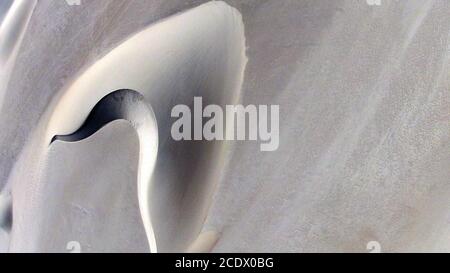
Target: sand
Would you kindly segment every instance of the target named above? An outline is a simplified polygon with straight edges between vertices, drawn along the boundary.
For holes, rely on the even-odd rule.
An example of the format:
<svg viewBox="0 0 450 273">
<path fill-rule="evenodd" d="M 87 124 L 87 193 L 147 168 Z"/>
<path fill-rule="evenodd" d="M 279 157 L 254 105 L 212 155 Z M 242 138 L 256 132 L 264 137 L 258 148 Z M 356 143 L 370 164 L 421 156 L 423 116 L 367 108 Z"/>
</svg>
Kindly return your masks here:
<svg viewBox="0 0 450 273">
<path fill-rule="evenodd" d="M 98 101 L 109 92 L 125 88 L 140 91 L 153 110 L 158 126 L 158 152 L 153 173 L 152 188 L 148 201 L 158 251 L 210 250 L 214 252 L 317 252 L 368 252 L 367 243 L 377 241 L 383 252 L 418 251 L 449 251 L 449 184 L 450 106 L 448 54 L 449 1 L 382 1 L 382 6 L 369 6 L 366 1 L 232 0 L 208 5 L 215 10 L 204 15 L 204 7 L 177 17 L 168 17 L 201 5 L 206 1 L 171 1 L 85 0 L 81 6 L 68 6 L 63 1 L 41 0 L 35 8 L 12 71 L 0 116 L 0 185 L 12 189 L 13 215 L 10 251 L 66 251 L 67 242 L 79 240 L 83 252 L 112 251 L 150 251 L 137 194 L 140 140 L 133 126 L 128 122 L 113 121 L 87 139 L 72 143 L 47 143 L 55 135 L 66 135 L 75 132 Z M 236 100 L 245 105 L 280 104 L 280 146 L 276 152 L 261 152 L 256 142 L 175 142 L 170 137 L 170 111 L 175 104 L 189 104 L 195 95 L 202 95 L 205 103 L 227 104 Z M 155 42 L 135 48 L 132 39 L 148 39 Z M 171 28 L 174 18 L 184 18 L 177 28 Z M 128 63 L 119 61 L 125 52 Z M 166 31 L 179 34 L 171 37 Z M 248 62 L 242 75 L 246 57 Z"/>
<path fill-rule="evenodd" d="M 168 125 L 170 116 L 163 116 L 171 109 L 167 107 L 173 99 L 198 94 L 208 98 L 218 98 L 225 104 L 233 103 L 238 97 L 245 64 L 243 26 L 239 12 L 222 2 L 212 2 L 166 19 L 147 28 L 130 37 L 86 69 L 55 97 L 38 125 L 30 142 L 24 150 L 17 167 L 26 166 L 27 172 L 17 171 L 11 178 L 14 208 L 14 225 L 10 247 L 12 251 L 39 251 L 40 235 L 23 237 L 14 235 L 17 231 L 29 235 L 43 232 L 41 225 L 30 228 L 28 215 L 42 215 L 42 219 L 48 219 L 47 198 L 42 198 L 43 192 L 49 195 L 46 178 L 52 140 L 55 136 L 71 134 L 78 130 L 98 101 L 110 93 L 124 88 L 139 92 L 141 99 L 129 98 L 115 118 L 129 120 L 138 133 L 140 145 L 138 175 L 137 180 L 139 205 L 151 252 L 185 250 L 201 230 L 217 181 L 214 175 L 223 165 L 223 143 L 206 143 L 197 145 L 199 165 L 209 169 L 208 174 L 193 178 L 191 183 L 172 177 L 172 169 L 181 163 L 190 165 L 193 159 L 189 157 L 164 160 L 164 164 L 154 167 L 157 153 L 164 154 L 159 158 L 180 152 L 166 144 L 170 136 L 169 126 L 160 126 L 158 131 L 154 110 L 159 122 Z M 180 239 L 174 239 L 166 230 L 176 230 Z M 181 222 L 177 214 L 190 215 L 187 220 Z M 15 200 L 21 200 L 26 197 L 30 202 L 15 204 Z M 33 178 L 25 180 L 24 175 Z M 158 142 L 162 144 L 158 152 Z M 185 192 L 179 197 L 179 191 Z M 179 183 L 185 184 L 175 187 Z M 185 146 L 178 148 L 184 150 Z"/>
</svg>

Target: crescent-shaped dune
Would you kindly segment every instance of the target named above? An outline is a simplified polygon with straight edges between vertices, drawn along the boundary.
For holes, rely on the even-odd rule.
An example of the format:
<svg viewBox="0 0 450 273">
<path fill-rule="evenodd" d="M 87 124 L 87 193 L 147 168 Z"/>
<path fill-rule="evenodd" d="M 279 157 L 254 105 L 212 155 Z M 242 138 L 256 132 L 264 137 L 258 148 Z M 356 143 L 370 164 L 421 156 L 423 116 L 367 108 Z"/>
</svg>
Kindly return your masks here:
<svg viewBox="0 0 450 273">
<path fill-rule="evenodd" d="M 149 210 L 149 194 L 151 177 L 156 159 L 158 147 L 158 130 L 155 116 L 151 107 L 145 103 L 143 96 L 135 91 L 129 90 L 118 90 L 109 94 L 99 101 L 85 121 L 83 125 L 75 132 L 66 136 L 54 136 L 52 141 L 75 142 L 85 139 L 95 133 L 102 127 L 111 122 L 118 119 L 123 119 L 129 121 L 138 134 L 140 147 L 139 148 L 138 174 L 137 178 L 138 186 L 138 196 L 141 215 L 145 228 L 151 252 L 157 252 L 157 245 Z"/>
<path fill-rule="evenodd" d="M 45 189 L 48 152 L 53 140 L 71 140 L 60 136 L 72 134 L 80 129 L 99 101 L 108 101 L 108 94 L 123 89 L 133 90 L 131 97 L 132 107 L 119 107 L 120 114 L 114 117 L 129 120 L 138 132 L 140 144 L 140 155 L 138 173 L 138 194 L 140 211 L 151 251 L 185 251 L 201 231 L 218 178 L 219 172 L 225 163 L 224 142 L 208 143 L 175 143 L 170 136 L 170 109 L 177 104 L 191 104 L 193 95 L 201 96 L 207 101 L 221 105 L 237 103 L 246 62 L 244 30 L 240 12 L 222 2 L 210 2 L 152 25 L 129 38 L 74 78 L 73 82 L 58 94 L 47 109 L 14 169 L 10 182 L 12 186 L 13 222 L 10 247 L 12 251 L 52 251 L 41 248 L 39 224 L 30 222 L 32 218 L 45 219 L 45 199 L 41 190 Z M 27 236 L 13 236 L 19 232 Z M 161 125 L 156 129 L 156 121 Z M 157 152 L 158 141 L 160 145 Z"/>
</svg>

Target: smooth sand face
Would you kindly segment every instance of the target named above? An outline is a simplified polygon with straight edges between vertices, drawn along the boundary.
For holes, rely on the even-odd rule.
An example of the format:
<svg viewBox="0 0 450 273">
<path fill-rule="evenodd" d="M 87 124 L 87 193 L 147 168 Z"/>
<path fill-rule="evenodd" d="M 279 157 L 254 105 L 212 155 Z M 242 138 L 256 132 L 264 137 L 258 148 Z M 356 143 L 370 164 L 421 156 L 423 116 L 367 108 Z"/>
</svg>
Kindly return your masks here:
<svg viewBox="0 0 450 273">
<path fill-rule="evenodd" d="M 127 120 L 116 120 L 108 124 L 92 136 L 82 141 L 76 142 L 68 142 L 56 141 L 49 147 L 47 160 L 47 165 L 43 179 L 45 184 L 41 190 L 42 198 L 45 202 L 45 211 L 38 214 L 35 224 L 40 226 L 40 232 L 36 234 L 37 249 L 32 251 L 59 252 L 70 252 L 66 249 L 68 242 L 75 241 L 80 244 L 81 252 L 146 252 L 150 251 L 139 207 L 137 176 L 139 163 L 140 141 L 135 129 Z"/>
<path fill-rule="evenodd" d="M 5 0 L 0 3 L 0 26 L 2 22 L 13 2 L 12 0 Z"/>
<path fill-rule="evenodd" d="M 25 1 L 27 0 L 19 0 L 15 1 L 5 0 L 0 3 L 0 110 L 2 109 L 3 99 L 7 92 L 7 88 L 17 55 L 18 55 L 19 49 L 33 10 L 36 4 L 35 0 Z M 11 215 L 11 198 L 9 193 L 0 193 L 0 252 L 4 252 L 8 249 L 9 239 L 8 235 Z"/>
<path fill-rule="evenodd" d="M 74 133 L 66 136 L 57 135 L 52 139 L 52 144 L 56 143 L 60 141 L 68 143 L 81 141 L 89 137 L 96 132 L 109 123 L 115 120 L 125 120 L 129 122 L 138 135 L 139 141 L 137 185 L 137 193 L 140 206 L 141 216 L 146 232 L 151 252 L 157 252 L 157 246 L 156 239 L 151 218 L 149 197 L 151 186 L 151 181 L 158 150 L 158 130 L 155 115 L 151 107 L 146 103 L 144 98 L 140 93 L 130 90 L 119 90 L 109 94 L 99 101 L 90 114 L 85 120 L 84 124 Z M 115 169 L 115 166 L 110 167 Z"/>
<path fill-rule="evenodd" d="M 4 14 L 0 18 L 0 109 L 1 109 L 9 80 L 21 43 L 34 8 L 36 4 L 36 0 L 18 0 L 11 3 L 7 0 L 0 8 L 5 9 L 0 11 L 0 15 L 4 12 Z"/>
<path fill-rule="evenodd" d="M 200 95 L 219 104 L 233 104 L 238 98 L 246 61 L 243 25 L 239 12 L 222 2 L 212 2 L 167 19 L 135 34 L 88 68 L 55 98 L 37 128 L 30 145 L 18 165 L 18 170 L 23 166 L 35 175 L 26 181 L 20 172 L 12 179 L 14 200 L 20 200 L 21 204 L 14 205 L 14 224 L 11 247 L 14 251 L 32 251 L 41 250 L 35 236 L 23 238 L 23 234 L 39 233 L 40 227 L 31 229 L 28 223 L 27 213 L 36 213 L 46 219 L 46 203 L 42 196 L 47 185 L 48 151 L 50 143 L 55 135 L 65 135 L 75 132 L 82 124 L 98 101 L 110 93 L 124 88 L 136 91 L 143 96 L 141 106 L 132 101 L 122 117 L 130 121 L 138 133 L 140 145 L 138 175 L 138 196 L 141 214 L 151 251 L 184 251 L 201 230 L 217 180 L 217 173 L 224 165 L 223 143 L 195 143 L 195 158 L 182 152 L 194 152 L 193 148 L 186 145 L 171 146 L 169 113 L 173 102 L 187 103 L 193 95 Z M 184 173 L 194 161 L 199 171 L 188 174 Z M 163 124 L 157 129 L 156 119 Z M 28 196 L 29 202 L 23 200 L 21 196 Z M 157 153 L 160 161 L 155 164 Z M 158 142 L 162 144 L 157 151 Z"/>
</svg>

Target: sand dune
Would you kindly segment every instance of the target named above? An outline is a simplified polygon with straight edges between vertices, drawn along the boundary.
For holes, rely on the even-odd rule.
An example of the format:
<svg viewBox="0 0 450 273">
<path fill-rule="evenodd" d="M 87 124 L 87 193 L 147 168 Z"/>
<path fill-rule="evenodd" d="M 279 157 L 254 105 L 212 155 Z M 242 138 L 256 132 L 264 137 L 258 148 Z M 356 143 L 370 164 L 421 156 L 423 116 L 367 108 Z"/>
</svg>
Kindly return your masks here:
<svg viewBox="0 0 450 273">
<path fill-rule="evenodd" d="M 433 0 L 383 1 L 380 6 L 352 0 L 229 0 L 204 4 L 207 0 L 86 0 L 79 6 L 68 6 L 65 1 L 41 0 L 37 4 L 10 73 L 0 117 L 0 185 L 2 189 L 0 207 L 3 238 L 11 237 L 11 244 L 0 242 L 0 248 L 27 252 L 66 251 L 67 242 L 79 241 L 83 252 L 134 251 L 293 252 L 368 252 L 368 244 L 378 246 L 382 252 L 423 251 L 449 251 L 449 209 L 450 119 L 449 19 L 450 1 Z M 202 96 L 204 104 L 280 105 L 280 144 L 278 150 L 264 154 L 256 142 L 176 142 L 170 136 L 170 111 L 177 103 L 191 106 L 194 96 Z M 121 115 L 135 111 L 131 105 L 113 117 L 94 114 L 103 100 L 109 100 L 112 92 L 125 89 L 140 93 L 137 116 Z M 133 122 L 151 116 L 151 108 L 157 122 L 158 150 L 154 168 L 142 160 L 143 144 L 156 145 L 154 134 L 139 135 Z M 101 117 L 92 130 L 83 130 L 96 117 Z"/>
<path fill-rule="evenodd" d="M 200 143 L 195 145 L 197 159 L 193 159 L 189 156 L 172 157 L 172 153 L 179 153 L 187 147 L 172 148 L 167 144 L 170 138 L 169 113 L 174 99 L 185 102 L 195 93 L 223 104 L 235 102 L 238 98 L 245 64 L 243 26 L 239 12 L 222 2 L 212 2 L 157 23 L 129 38 L 88 68 L 55 98 L 42 119 L 18 164 L 18 170 L 24 166 L 28 170 L 25 175 L 32 179 L 24 179 L 24 173 L 20 171 L 13 178 L 14 227 L 12 235 L 11 247 L 12 251 L 37 251 L 38 242 L 32 243 L 39 236 L 33 236 L 40 228 L 30 229 L 26 214 L 45 214 L 45 200 L 39 200 L 40 191 L 45 187 L 47 149 L 56 135 L 56 140 L 70 140 L 71 137 L 61 137 L 76 132 L 86 120 L 94 107 L 102 99 L 109 101 L 107 95 L 120 89 L 130 89 L 142 95 L 141 104 L 132 103 L 129 107 L 119 106 L 118 114 L 110 113 L 115 118 L 128 119 L 137 130 L 140 142 L 138 181 L 138 192 L 141 215 L 147 234 L 151 251 L 173 251 L 186 249 L 201 230 L 217 180 L 215 176 L 223 166 L 223 143 L 208 144 Z M 198 165 L 210 170 L 207 175 L 174 177 L 173 169 L 187 167 L 196 160 Z M 162 144 L 158 152 L 163 163 L 157 165 L 152 177 L 158 141 Z M 154 110 L 157 120 L 163 124 L 157 131 L 154 115 L 144 105 Z M 24 238 L 13 234 L 24 229 L 31 236 Z M 32 200 L 26 205 L 20 201 L 26 196 Z M 178 218 L 182 214 L 190 216 L 182 221 Z M 173 232 L 177 232 L 177 239 L 173 239 Z M 132 95 L 131 102 L 139 97 Z"/>
</svg>

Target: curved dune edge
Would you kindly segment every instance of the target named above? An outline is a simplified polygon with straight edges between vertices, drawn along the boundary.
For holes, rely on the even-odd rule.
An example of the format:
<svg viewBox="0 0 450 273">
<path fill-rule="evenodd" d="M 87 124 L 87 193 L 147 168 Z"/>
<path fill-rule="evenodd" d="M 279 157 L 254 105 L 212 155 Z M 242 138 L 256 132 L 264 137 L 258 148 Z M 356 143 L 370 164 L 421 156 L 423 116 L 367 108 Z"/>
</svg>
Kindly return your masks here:
<svg viewBox="0 0 450 273">
<path fill-rule="evenodd" d="M 138 186 L 138 200 L 140 205 L 141 215 L 144 225 L 149 243 L 150 248 L 152 252 L 157 252 L 157 246 L 148 208 L 149 201 L 146 193 L 149 189 L 149 184 L 155 163 L 158 149 L 158 131 L 156 119 L 152 108 L 146 104 L 142 95 L 132 90 L 119 90 L 109 94 L 96 105 L 87 119 L 81 128 L 74 133 L 67 136 L 54 136 L 52 143 L 55 141 L 72 142 L 80 141 L 87 138 L 110 122 L 119 119 L 127 120 L 137 132 L 140 146 L 138 172 L 137 180 Z"/>
<path fill-rule="evenodd" d="M 162 181 L 173 169 L 167 164 L 157 165 L 156 154 L 166 155 L 169 151 L 167 145 L 162 147 L 156 153 L 158 142 L 168 143 L 172 141 L 169 134 L 170 120 L 170 112 L 173 102 L 186 103 L 192 100 L 194 94 L 209 97 L 221 104 L 236 103 L 240 97 L 240 88 L 246 63 L 244 29 L 240 13 L 235 9 L 222 2 L 213 1 L 202 5 L 186 12 L 173 16 L 134 35 L 88 68 L 54 99 L 46 111 L 14 168 L 9 182 L 12 188 L 13 204 L 13 222 L 10 247 L 10 251 L 41 251 L 39 241 L 40 233 L 38 219 L 45 217 L 45 201 L 40 198 L 40 193 L 45 183 L 45 171 L 49 145 L 54 136 L 71 134 L 79 129 L 97 103 L 103 98 L 115 90 L 128 89 L 139 92 L 146 104 L 151 106 L 145 115 L 131 111 L 127 119 L 133 122 L 145 117 L 149 118 L 145 135 L 158 135 L 155 141 L 140 141 L 140 162 L 151 162 L 144 167 L 138 166 L 138 197 L 141 214 L 151 252 L 185 251 L 190 243 L 196 238 L 200 231 L 211 201 L 214 189 L 218 181 L 217 174 L 225 162 L 225 151 L 226 147 L 224 143 L 211 144 L 199 154 L 208 160 L 199 160 L 199 169 L 206 168 L 209 174 L 200 177 L 196 176 L 189 178 L 195 190 L 186 189 L 187 195 L 193 202 L 192 209 L 199 212 L 189 215 L 172 229 L 182 233 L 177 241 L 160 220 L 172 208 L 165 208 L 162 199 L 178 195 L 163 188 L 166 183 L 181 183 L 186 181 Z M 174 164 L 189 164 L 190 158 L 171 159 Z M 141 126 L 134 126 L 139 134 Z M 201 187 L 201 191 L 197 194 L 196 187 Z M 163 126 L 156 127 L 156 120 Z M 156 165 L 153 175 L 152 163 Z M 180 222 L 177 218 L 172 223 Z"/>
<path fill-rule="evenodd" d="M 37 2 L 36 0 L 15 0 L 9 7 L 5 15 L 0 22 L 0 112 L 3 105 L 3 101 L 7 91 L 7 88 L 19 49 L 30 19 Z M 5 189 L 5 192 L 0 193 L 0 252 L 5 251 L 4 243 L 7 245 L 9 231 L 11 223 L 11 197 L 8 189 Z"/>
<path fill-rule="evenodd" d="M 211 252 L 211 251 L 220 237 L 219 233 L 215 231 L 205 231 L 200 234 L 197 238 L 189 247 L 187 251 L 189 253 L 206 253 Z"/>
<path fill-rule="evenodd" d="M 13 2 L 0 26 L 0 110 L 1 110 L 8 82 L 23 38 L 32 14 L 38 0 L 17 0 Z"/>
</svg>

